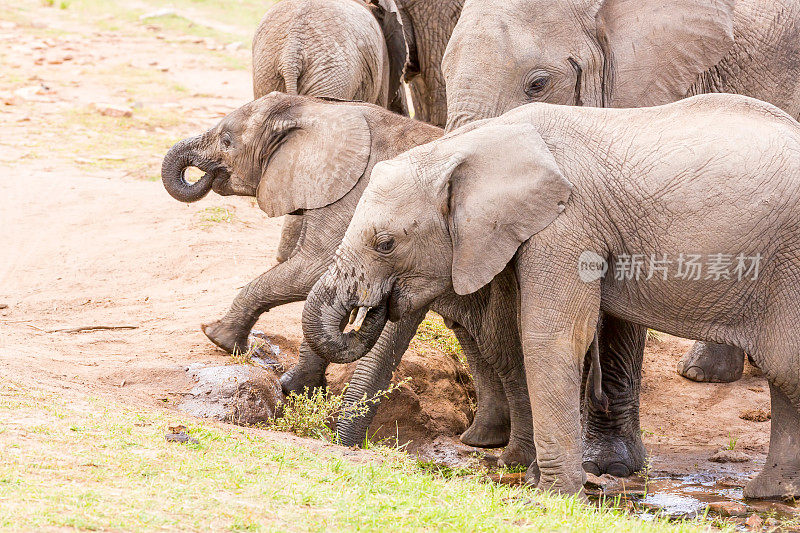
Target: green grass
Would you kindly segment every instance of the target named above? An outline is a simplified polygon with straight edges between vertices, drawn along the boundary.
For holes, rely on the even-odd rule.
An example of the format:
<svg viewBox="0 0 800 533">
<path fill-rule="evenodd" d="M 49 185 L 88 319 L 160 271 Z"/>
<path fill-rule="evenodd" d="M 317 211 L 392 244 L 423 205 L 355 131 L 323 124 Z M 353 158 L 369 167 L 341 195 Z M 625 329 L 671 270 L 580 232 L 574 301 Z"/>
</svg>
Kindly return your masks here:
<svg viewBox="0 0 800 533">
<path fill-rule="evenodd" d="M 223 207 L 209 207 L 200 211 L 201 221 L 200 226 L 206 228 L 210 227 L 216 224 L 225 223 L 231 223 L 235 220 L 235 216 L 233 212 L 227 208 Z M 241 354 L 241 363 L 246 363 L 250 358 L 250 354 L 247 352 Z"/>
<path fill-rule="evenodd" d="M 341 457 L 340 448 L 326 445 L 310 449 L 262 431 L 181 420 L 199 444 L 167 444 L 163 435 L 179 415 L 124 407 L 107 400 L 65 398 L 2 381 L 0 393 L 0 528 L 11 530 L 54 528 L 133 530 L 168 529 L 249 531 L 270 530 L 439 530 L 462 531 L 560 530 L 566 528 L 578 531 L 697 531 L 699 523 L 670 524 L 661 520 L 645 523 L 613 509 L 594 510 L 571 498 L 556 497 L 522 488 L 487 483 L 482 475 L 459 472 L 457 476 L 419 463 L 404 453 L 386 448 L 374 448 L 356 463 Z"/>
</svg>

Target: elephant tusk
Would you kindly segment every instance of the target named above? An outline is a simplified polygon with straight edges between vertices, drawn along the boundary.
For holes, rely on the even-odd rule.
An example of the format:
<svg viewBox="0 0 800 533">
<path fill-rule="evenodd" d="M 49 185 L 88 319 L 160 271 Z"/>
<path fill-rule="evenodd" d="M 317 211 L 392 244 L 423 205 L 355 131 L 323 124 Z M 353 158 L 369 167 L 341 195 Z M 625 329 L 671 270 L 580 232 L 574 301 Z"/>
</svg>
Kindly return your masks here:
<svg viewBox="0 0 800 533">
<path fill-rule="evenodd" d="M 355 320 L 353 324 L 353 331 L 358 332 L 363 324 L 363 322 L 367 314 L 371 307 L 359 307 Z"/>
</svg>

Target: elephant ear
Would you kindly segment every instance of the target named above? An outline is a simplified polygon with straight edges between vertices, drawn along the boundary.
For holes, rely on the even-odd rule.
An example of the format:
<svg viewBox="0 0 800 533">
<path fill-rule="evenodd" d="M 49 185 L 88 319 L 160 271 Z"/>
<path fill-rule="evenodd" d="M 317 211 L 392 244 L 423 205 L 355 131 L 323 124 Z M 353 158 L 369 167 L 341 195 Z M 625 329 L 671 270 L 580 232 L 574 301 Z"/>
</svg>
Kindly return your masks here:
<svg viewBox="0 0 800 533">
<path fill-rule="evenodd" d="M 605 104 L 612 107 L 640 107 L 664 104 L 683 98 L 700 74 L 718 63 L 729 51 L 733 43 L 733 14 L 736 0 L 604 0 L 597 11 L 598 35 L 611 57 L 610 90 L 610 100 Z"/>
<path fill-rule="evenodd" d="M 456 293 L 463 295 L 474 292 L 488 283 L 504 269 L 522 243 L 551 224 L 564 209 L 572 189 L 571 183 L 565 178 L 553 156 L 536 129 L 529 125 L 488 125 L 450 138 L 458 141 L 457 153 L 449 158 L 445 172 L 448 197 L 448 220 L 453 249 L 452 281 Z"/>
<path fill-rule="evenodd" d="M 285 117 L 264 121 L 271 126 L 265 128 L 260 147 L 261 176 L 256 195 L 259 206 L 270 217 L 281 216 L 302 209 L 313 209 L 323 207 L 339 200 L 353 188 L 366 170 L 370 158 L 371 146 L 371 134 L 363 113 L 357 108 L 335 104 L 328 104 L 317 101 L 291 106 L 284 111 Z"/>
<path fill-rule="evenodd" d="M 388 52 L 390 76 L 389 83 L 389 97 L 388 108 L 393 111 L 408 116 L 409 112 L 402 83 L 409 60 L 409 47 L 406 33 L 411 29 L 405 27 L 399 8 L 394 0 L 369 0 L 369 6 L 373 14 L 380 24 Z"/>
</svg>

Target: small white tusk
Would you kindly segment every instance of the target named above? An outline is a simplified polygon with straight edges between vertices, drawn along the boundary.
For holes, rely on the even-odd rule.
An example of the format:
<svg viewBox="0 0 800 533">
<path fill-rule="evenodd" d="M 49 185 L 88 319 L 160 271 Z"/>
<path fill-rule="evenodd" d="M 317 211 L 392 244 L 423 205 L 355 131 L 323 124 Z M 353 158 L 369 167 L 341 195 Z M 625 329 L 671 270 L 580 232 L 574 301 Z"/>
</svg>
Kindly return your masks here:
<svg viewBox="0 0 800 533">
<path fill-rule="evenodd" d="M 356 318 L 356 315 L 359 308 L 353 308 L 350 313 L 349 318 L 348 324 L 351 325 L 353 324 Z"/>
<path fill-rule="evenodd" d="M 359 307 L 355 320 L 353 324 L 353 331 L 358 332 L 363 324 L 363 322 L 367 314 L 371 307 Z"/>
</svg>

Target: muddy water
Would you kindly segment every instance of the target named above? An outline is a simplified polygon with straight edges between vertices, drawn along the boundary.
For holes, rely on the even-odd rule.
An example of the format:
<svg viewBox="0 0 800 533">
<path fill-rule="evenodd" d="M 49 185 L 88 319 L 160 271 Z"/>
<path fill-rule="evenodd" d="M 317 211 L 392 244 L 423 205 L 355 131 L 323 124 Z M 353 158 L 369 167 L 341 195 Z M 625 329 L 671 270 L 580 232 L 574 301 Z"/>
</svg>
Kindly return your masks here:
<svg viewBox="0 0 800 533">
<path fill-rule="evenodd" d="M 748 515 L 755 513 L 759 515 L 793 523 L 800 518 L 800 502 L 772 502 L 745 500 L 743 496 L 743 488 L 750 476 L 717 476 L 709 474 L 696 474 L 679 476 L 662 474 L 649 477 L 646 481 L 642 476 L 616 480 L 604 489 L 606 498 L 621 495 L 620 504 L 632 508 L 628 501 L 633 502 L 632 510 L 646 520 L 658 515 L 677 519 L 698 517 L 706 514 L 713 515 L 723 508 L 734 511 L 742 524 Z M 601 493 L 597 491 L 589 495 L 599 499 Z"/>
</svg>

